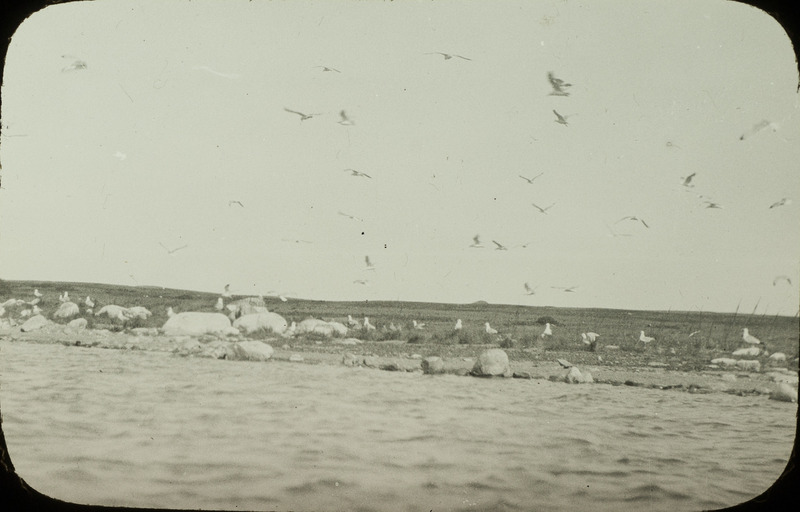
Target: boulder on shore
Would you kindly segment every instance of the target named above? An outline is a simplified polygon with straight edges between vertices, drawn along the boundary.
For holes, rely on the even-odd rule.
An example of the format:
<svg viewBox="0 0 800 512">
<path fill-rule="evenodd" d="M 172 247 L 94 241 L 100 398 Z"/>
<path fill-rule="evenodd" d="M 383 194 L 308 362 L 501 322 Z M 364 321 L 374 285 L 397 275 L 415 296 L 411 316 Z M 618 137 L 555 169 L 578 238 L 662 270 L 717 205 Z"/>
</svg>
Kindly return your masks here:
<svg viewBox="0 0 800 512">
<path fill-rule="evenodd" d="M 28 332 L 40 329 L 52 323 L 52 322 L 41 315 L 34 315 L 25 322 L 24 322 L 20 328 L 21 332 Z"/>
<path fill-rule="evenodd" d="M 58 308 L 53 315 L 56 318 L 62 318 L 66 319 L 79 314 L 79 309 L 78 305 L 73 302 L 68 301 L 60 304 Z"/>
<path fill-rule="evenodd" d="M 444 373 L 444 364 L 443 360 L 439 357 L 435 356 L 431 356 L 426 358 L 422 360 L 421 365 L 422 370 L 424 374 L 440 374 Z"/>
<path fill-rule="evenodd" d="M 593 379 L 590 373 L 586 372 L 581 372 L 578 368 L 573 366 L 567 370 L 562 379 L 567 383 L 575 384 L 588 383 L 594 383 Z"/>
<path fill-rule="evenodd" d="M 246 334 L 250 334 L 263 329 L 271 332 L 277 335 L 281 334 L 287 329 L 288 325 L 287 321 L 280 314 L 269 312 L 264 313 L 255 313 L 242 315 L 233 322 L 233 327 Z"/>
<path fill-rule="evenodd" d="M 197 336 L 205 334 L 227 334 L 231 332 L 231 324 L 229 319 L 224 315 L 220 313 L 194 312 L 182 312 L 174 315 L 167 319 L 162 328 L 165 335 L 170 336 L 178 336 L 182 335 Z"/>
<path fill-rule="evenodd" d="M 789 384 L 785 382 L 779 382 L 776 390 L 771 393 L 769 398 L 773 400 L 789 402 L 797 402 L 798 398 L 798 391 L 794 387 Z"/>
<path fill-rule="evenodd" d="M 255 340 L 235 342 L 232 348 L 236 359 L 240 360 L 259 361 L 265 361 L 271 358 L 274 351 L 271 345 Z"/>
<path fill-rule="evenodd" d="M 78 318 L 71 321 L 67 324 L 69 328 L 78 329 L 84 329 L 88 326 L 88 321 L 84 318 Z"/>
<path fill-rule="evenodd" d="M 495 348 L 486 350 L 480 354 L 471 372 L 472 376 L 487 377 L 497 376 L 510 377 L 514 374 L 511 371 L 507 354 L 501 349 Z"/>
</svg>

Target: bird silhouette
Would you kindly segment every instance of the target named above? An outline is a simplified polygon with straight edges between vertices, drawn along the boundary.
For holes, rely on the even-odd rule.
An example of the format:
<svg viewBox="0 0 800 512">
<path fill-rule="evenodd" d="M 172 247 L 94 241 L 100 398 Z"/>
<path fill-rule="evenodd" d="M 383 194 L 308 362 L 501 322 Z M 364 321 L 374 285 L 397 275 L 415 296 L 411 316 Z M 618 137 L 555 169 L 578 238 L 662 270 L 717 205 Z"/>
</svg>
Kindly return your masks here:
<svg viewBox="0 0 800 512">
<path fill-rule="evenodd" d="M 351 126 L 355 124 L 346 114 L 345 110 L 341 110 L 340 113 L 340 118 L 341 118 L 338 122 L 339 124 L 347 126 Z"/>
<path fill-rule="evenodd" d="M 507 250 L 507 247 L 498 242 L 494 240 L 491 241 L 497 246 L 495 249 L 496 250 Z"/>
<path fill-rule="evenodd" d="M 533 203 L 531 203 L 539 212 L 543 214 L 547 214 L 547 211 L 555 205 L 555 203 L 552 204 L 544 208 L 542 208 L 537 205 Z"/>
<path fill-rule="evenodd" d="M 361 177 L 371 178 L 371 176 L 365 173 L 358 171 L 354 169 L 348 168 L 349 169 L 344 169 L 345 172 L 350 172 L 352 176 Z"/>
<path fill-rule="evenodd" d="M 553 72 L 548 72 L 547 76 L 550 83 L 553 89 L 550 95 L 561 96 L 569 96 L 569 92 L 565 92 L 564 88 L 571 87 L 572 84 L 566 83 L 562 80 L 558 78 L 556 78 Z"/>
<path fill-rule="evenodd" d="M 692 180 L 696 174 L 697 173 L 693 173 L 689 175 L 681 178 L 683 180 L 682 185 L 685 187 L 693 187 L 692 183 L 691 185 Z"/>
<path fill-rule="evenodd" d="M 470 247 L 475 248 L 481 248 L 485 247 L 481 244 L 479 237 L 479 235 L 475 235 L 473 238 L 473 242 L 470 246 Z"/>
<path fill-rule="evenodd" d="M 325 72 L 331 72 L 342 73 L 337 69 L 325 66 L 315 66 L 315 68 L 322 68 L 322 71 Z"/>
<path fill-rule="evenodd" d="M 471 59 L 460 55 L 454 54 L 449 54 L 441 52 L 431 52 L 425 54 L 430 55 L 434 55 L 436 54 L 444 56 L 444 60 L 449 60 L 455 57 L 470 61 L 473 59 Z"/>
<path fill-rule="evenodd" d="M 536 290 L 538 287 L 531 288 L 529 284 L 527 282 L 523 284 L 527 295 L 534 295 Z"/>
<path fill-rule="evenodd" d="M 286 108 L 284 108 L 285 111 L 291 113 L 295 114 L 300 116 L 300 120 L 301 122 L 312 118 L 312 117 L 320 115 L 319 113 L 310 114 L 306 114 Z"/>
<path fill-rule="evenodd" d="M 769 206 L 769 209 L 771 209 L 786 205 L 791 204 L 791 200 L 788 198 L 786 198 L 785 197 L 774 203 Z"/>
<path fill-rule="evenodd" d="M 184 249 L 188 247 L 186 244 L 182 246 L 172 249 L 168 249 L 163 243 L 159 242 L 159 246 L 160 245 L 166 250 L 168 254 L 172 254 L 176 252 L 177 251 Z"/>
<path fill-rule="evenodd" d="M 628 220 L 637 222 L 641 222 L 646 228 L 649 228 L 649 226 L 644 220 L 639 218 L 635 216 L 627 216 L 620 219 L 616 222 L 614 223 L 616 224 L 623 221 Z"/>
<path fill-rule="evenodd" d="M 528 178 L 524 176 L 520 175 L 517 175 L 521 178 L 525 180 L 530 184 L 533 184 L 534 180 L 535 180 L 542 175 L 543 175 L 543 173 L 539 173 L 539 174 L 532 178 Z"/>
<path fill-rule="evenodd" d="M 370 260 L 369 256 L 365 256 L 365 261 L 367 268 L 367 270 L 374 270 L 375 268 L 371 261 Z"/>
</svg>

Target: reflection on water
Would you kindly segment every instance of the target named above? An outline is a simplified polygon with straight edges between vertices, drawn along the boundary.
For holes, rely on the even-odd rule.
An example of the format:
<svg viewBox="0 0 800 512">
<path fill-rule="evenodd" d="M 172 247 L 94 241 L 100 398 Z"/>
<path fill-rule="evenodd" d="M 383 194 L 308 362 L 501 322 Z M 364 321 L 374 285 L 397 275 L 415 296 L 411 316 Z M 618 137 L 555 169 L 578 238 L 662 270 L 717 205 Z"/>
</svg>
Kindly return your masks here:
<svg viewBox="0 0 800 512">
<path fill-rule="evenodd" d="M 659 510 L 718 508 L 748 500 L 769 487 L 784 469 L 793 442 L 796 406 L 759 397 L 738 397 L 726 394 L 704 395 L 605 385 L 576 386 L 539 380 L 490 380 L 280 362 L 254 363 L 184 358 L 159 353 L 94 349 L 2 341 L 0 345 L 0 396 L 4 430 L 11 456 L 20 475 L 36 489 L 56 498 L 83 503 L 159 507 L 276 510 L 528 510 L 533 508 L 615 510 L 632 507 Z"/>
</svg>

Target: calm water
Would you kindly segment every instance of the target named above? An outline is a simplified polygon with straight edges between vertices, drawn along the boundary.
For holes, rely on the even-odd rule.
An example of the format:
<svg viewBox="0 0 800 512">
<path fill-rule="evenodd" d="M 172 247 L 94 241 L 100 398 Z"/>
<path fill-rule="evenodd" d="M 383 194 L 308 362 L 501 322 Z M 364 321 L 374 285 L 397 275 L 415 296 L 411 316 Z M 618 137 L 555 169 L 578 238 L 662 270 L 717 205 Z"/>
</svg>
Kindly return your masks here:
<svg viewBox="0 0 800 512">
<path fill-rule="evenodd" d="M 53 497 L 82 503 L 160 507 L 270 510 L 579 510 L 643 509 L 676 511 L 729 506 L 751 498 L 769 487 L 784 469 L 793 442 L 796 405 L 766 399 L 718 394 L 703 395 L 602 385 L 580 386 L 537 380 L 489 380 L 452 376 L 437 376 L 278 362 L 256 363 L 183 358 L 161 353 L 131 352 L 2 341 L 0 345 L 0 403 L 8 448 L 19 474 L 36 489 Z"/>
</svg>

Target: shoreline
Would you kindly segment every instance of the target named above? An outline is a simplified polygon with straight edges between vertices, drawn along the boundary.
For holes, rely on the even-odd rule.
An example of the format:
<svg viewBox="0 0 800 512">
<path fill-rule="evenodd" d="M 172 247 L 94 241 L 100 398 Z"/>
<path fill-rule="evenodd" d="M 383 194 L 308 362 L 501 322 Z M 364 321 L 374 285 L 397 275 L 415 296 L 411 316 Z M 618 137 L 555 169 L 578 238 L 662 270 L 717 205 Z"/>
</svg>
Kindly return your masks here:
<svg viewBox="0 0 800 512">
<path fill-rule="evenodd" d="M 231 359 L 233 344 L 243 341 L 260 341 L 271 346 L 273 351 L 269 360 L 292 364 L 323 364 L 331 366 L 358 366 L 381 371 L 402 371 L 422 373 L 422 360 L 429 356 L 442 357 L 445 374 L 468 376 L 480 352 L 498 345 L 449 345 L 413 344 L 402 341 L 361 341 L 354 338 L 329 338 L 324 341 L 301 338 L 286 338 L 274 337 L 254 340 L 245 336 L 224 338 L 210 335 L 200 336 L 166 336 L 153 329 L 142 329 L 125 332 L 89 329 L 73 329 L 62 325 L 54 324 L 36 331 L 22 332 L 17 328 L 0 330 L 0 341 L 57 344 L 79 348 L 89 347 L 118 350 L 138 350 L 167 353 L 184 357 Z M 510 366 L 515 378 L 541 379 L 564 383 L 569 370 L 556 360 L 571 363 L 582 372 L 591 374 L 593 382 L 578 385 L 596 384 L 633 387 L 704 394 L 725 393 L 741 396 L 772 396 L 782 381 L 797 389 L 798 371 L 781 366 L 766 366 L 759 371 L 745 371 L 735 368 L 717 368 L 708 363 L 699 369 L 696 364 L 685 368 L 675 367 L 676 362 L 646 361 L 653 358 L 636 355 L 634 360 L 615 361 L 612 351 L 588 352 L 529 349 L 503 349 L 509 356 Z M 654 358 L 668 360 L 667 356 Z"/>
</svg>

